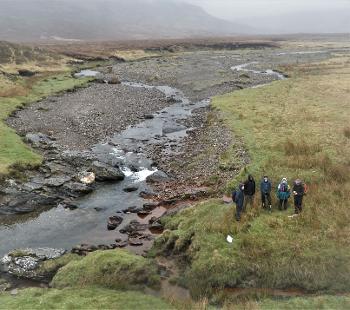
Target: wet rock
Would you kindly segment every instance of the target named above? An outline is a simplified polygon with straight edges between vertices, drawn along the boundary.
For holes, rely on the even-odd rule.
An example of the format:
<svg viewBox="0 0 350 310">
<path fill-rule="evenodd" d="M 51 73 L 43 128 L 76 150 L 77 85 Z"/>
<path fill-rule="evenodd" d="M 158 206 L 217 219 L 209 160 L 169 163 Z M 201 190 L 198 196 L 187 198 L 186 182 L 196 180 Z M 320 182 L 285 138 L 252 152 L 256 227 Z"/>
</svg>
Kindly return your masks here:
<svg viewBox="0 0 350 310">
<path fill-rule="evenodd" d="M 11 252 L 3 257 L 0 262 L 6 272 L 20 278 L 32 279 L 36 280 L 41 279 L 43 275 L 38 274 L 37 270 L 42 262 L 48 260 L 59 258 L 67 252 L 63 249 L 39 248 L 37 249 L 19 249 Z"/>
<path fill-rule="evenodd" d="M 64 184 L 63 188 L 67 191 L 72 194 L 84 195 L 88 194 L 92 192 L 94 188 L 88 185 L 76 182 L 69 182 L 65 184 Z"/>
<path fill-rule="evenodd" d="M 79 207 L 71 202 L 66 201 L 66 202 L 59 203 L 58 206 L 58 207 L 62 207 L 62 208 L 71 210 L 75 210 Z"/>
<path fill-rule="evenodd" d="M 129 224 L 122 229 L 121 228 L 120 233 L 132 234 L 133 233 L 141 231 L 144 231 L 148 229 L 148 225 L 146 224 L 142 224 L 140 223 L 136 220 L 132 220 Z"/>
<path fill-rule="evenodd" d="M 109 218 L 107 224 L 107 229 L 110 230 L 114 230 L 123 222 L 123 218 L 119 216 L 112 216 L 110 217 Z"/>
<path fill-rule="evenodd" d="M 153 217 L 149 220 L 149 224 L 153 224 L 155 222 L 159 220 L 159 218 L 158 218 L 154 216 L 155 217 Z"/>
<path fill-rule="evenodd" d="M 160 223 L 156 221 L 157 222 L 153 222 L 150 226 L 149 229 L 152 231 L 162 232 L 164 230 L 164 226 Z"/>
<path fill-rule="evenodd" d="M 147 119 L 154 119 L 154 115 L 150 114 L 146 114 L 145 116 L 144 114 L 144 118 Z"/>
<path fill-rule="evenodd" d="M 134 246 L 142 246 L 143 244 L 143 243 L 140 239 L 136 238 L 130 238 L 128 241 L 129 245 Z"/>
<path fill-rule="evenodd" d="M 117 239 L 115 240 L 116 242 L 116 247 L 120 248 L 124 248 L 124 247 L 128 246 L 129 242 L 128 244 L 128 240 Z"/>
<path fill-rule="evenodd" d="M 87 151 L 63 151 L 61 155 L 62 160 L 66 162 L 75 167 L 86 167 L 90 166 L 92 162 L 93 162 L 97 159 L 96 155 L 91 152 Z"/>
<path fill-rule="evenodd" d="M 98 250 L 98 247 L 94 245 L 82 244 L 75 247 L 71 250 L 71 253 L 76 254 L 82 256 L 86 256 L 87 254 Z"/>
<path fill-rule="evenodd" d="M 105 208 L 100 207 L 96 207 L 93 209 L 97 212 L 101 212 L 107 209 Z"/>
<path fill-rule="evenodd" d="M 137 215 L 142 218 L 143 218 L 153 213 L 150 211 L 141 210 L 137 212 Z"/>
<path fill-rule="evenodd" d="M 157 198 L 158 196 L 158 194 L 152 191 L 148 190 L 143 190 L 145 191 L 141 191 L 139 194 L 140 197 L 146 199 L 150 199 Z"/>
<path fill-rule="evenodd" d="M 134 192 L 138 190 L 140 188 L 136 185 L 130 185 L 126 187 L 122 190 L 125 192 Z"/>
<path fill-rule="evenodd" d="M 142 211 L 142 209 L 136 206 L 132 206 L 128 208 L 123 210 L 122 212 L 126 214 L 135 213 L 139 213 L 137 212 Z"/>
<path fill-rule="evenodd" d="M 146 211 L 152 211 L 160 205 L 159 202 L 152 202 L 148 203 L 145 203 L 143 206 L 143 210 Z"/>
<path fill-rule="evenodd" d="M 118 168 L 110 166 L 106 164 L 96 161 L 95 160 L 92 164 L 91 169 L 95 174 L 96 176 L 96 180 L 101 181 L 118 181 L 122 180 L 126 177 L 125 176 L 122 171 Z"/>
<path fill-rule="evenodd" d="M 151 183 L 158 183 L 167 182 L 171 181 L 171 178 L 164 172 L 160 171 L 156 171 L 156 172 L 146 178 L 146 182 Z"/>
<path fill-rule="evenodd" d="M 59 187 L 63 185 L 65 183 L 70 181 L 71 179 L 71 177 L 67 176 L 61 176 L 57 177 L 53 177 L 46 179 L 45 178 L 44 184 L 45 186 L 52 187 Z"/>
</svg>

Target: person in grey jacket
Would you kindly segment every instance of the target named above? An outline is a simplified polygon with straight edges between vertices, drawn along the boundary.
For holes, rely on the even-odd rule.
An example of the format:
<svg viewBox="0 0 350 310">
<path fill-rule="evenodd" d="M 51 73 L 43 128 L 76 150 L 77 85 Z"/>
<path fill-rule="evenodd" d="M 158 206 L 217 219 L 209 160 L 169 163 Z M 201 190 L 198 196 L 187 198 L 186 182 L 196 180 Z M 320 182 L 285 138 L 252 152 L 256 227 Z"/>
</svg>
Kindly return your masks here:
<svg viewBox="0 0 350 310">
<path fill-rule="evenodd" d="M 262 203 L 262 207 L 265 209 L 269 208 L 270 212 L 272 208 L 271 195 L 272 185 L 268 177 L 268 176 L 265 175 L 262 180 L 260 185 L 261 197 Z"/>
</svg>

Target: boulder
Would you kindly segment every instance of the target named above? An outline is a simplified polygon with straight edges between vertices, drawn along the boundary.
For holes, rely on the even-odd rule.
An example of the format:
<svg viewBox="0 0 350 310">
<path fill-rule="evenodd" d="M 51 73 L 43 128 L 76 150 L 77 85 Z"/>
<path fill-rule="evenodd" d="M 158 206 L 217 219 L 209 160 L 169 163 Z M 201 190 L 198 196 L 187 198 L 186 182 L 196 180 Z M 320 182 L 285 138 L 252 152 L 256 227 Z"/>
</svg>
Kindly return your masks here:
<svg viewBox="0 0 350 310">
<path fill-rule="evenodd" d="M 82 151 L 84 152 L 78 151 L 63 151 L 61 155 L 62 160 L 66 162 L 75 167 L 89 167 L 93 161 L 94 162 L 97 158 L 96 155 L 91 152 L 87 151 Z"/>
<path fill-rule="evenodd" d="M 120 233 L 132 234 L 136 232 L 144 231 L 148 229 L 148 225 L 146 224 L 142 224 L 140 223 L 136 220 L 132 220 L 129 224 L 122 229 L 121 228 Z"/>
<path fill-rule="evenodd" d="M 146 211 L 152 211 L 160 205 L 159 202 L 152 202 L 148 203 L 145 203 L 143 206 L 143 210 Z"/>
<path fill-rule="evenodd" d="M 148 190 L 143 190 L 145 191 L 141 191 L 139 194 L 140 197 L 146 199 L 150 199 L 159 197 L 158 196 L 158 194 L 152 191 Z"/>
<path fill-rule="evenodd" d="M 158 183 L 167 182 L 171 181 L 171 178 L 165 173 L 161 171 L 156 171 L 156 172 L 146 178 L 146 182 L 151 183 Z"/>
<path fill-rule="evenodd" d="M 38 248 L 36 249 L 19 249 L 11 252 L 6 255 L 2 258 L 0 262 L 6 272 L 20 278 L 23 278 L 37 280 L 41 279 L 43 275 L 38 274 L 37 271 L 43 261 L 54 259 L 58 258 L 65 254 L 66 250 L 62 249 L 42 248 Z"/>
<path fill-rule="evenodd" d="M 91 166 L 91 170 L 95 173 L 97 182 L 98 181 L 118 181 L 122 180 L 126 177 L 125 176 L 122 171 L 118 168 L 117 167 L 113 167 L 104 163 L 96 161 L 94 161 Z"/>
<path fill-rule="evenodd" d="M 114 230 L 123 222 L 123 218 L 119 216 L 112 216 L 110 217 L 109 218 L 107 224 L 107 229 L 110 230 Z"/>
</svg>

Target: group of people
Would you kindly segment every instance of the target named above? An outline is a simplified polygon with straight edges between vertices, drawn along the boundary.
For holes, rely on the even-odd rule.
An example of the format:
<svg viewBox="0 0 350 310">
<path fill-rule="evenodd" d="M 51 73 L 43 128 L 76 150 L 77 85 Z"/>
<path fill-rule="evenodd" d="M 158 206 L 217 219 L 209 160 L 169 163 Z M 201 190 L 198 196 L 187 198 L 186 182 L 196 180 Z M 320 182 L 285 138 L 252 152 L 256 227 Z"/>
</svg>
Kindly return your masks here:
<svg viewBox="0 0 350 310">
<path fill-rule="evenodd" d="M 293 194 L 294 200 L 295 214 L 299 214 L 302 210 L 303 197 L 306 193 L 307 189 L 306 185 L 299 179 L 294 180 L 292 191 L 288 183 L 287 178 L 283 178 L 276 188 L 276 195 L 279 202 L 279 210 L 286 210 L 288 206 L 288 200 Z M 246 181 L 240 184 L 238 190 L 234 190 L 232 193 L 232 199 L 236 206 L 236 218 L 238 222 L 241 217 L 241 213 L 245 212 L 248 204 L 253 205 L 256 189 L 256 184 L 252 175 L 249 175 Z M 262 208 L 271 211 L 272 209 L 272 201 L 271 194 L 273 187 L 269 177 L 265 175 L 262 179 L 260 185 L 261 200 Z"/>
</svg>

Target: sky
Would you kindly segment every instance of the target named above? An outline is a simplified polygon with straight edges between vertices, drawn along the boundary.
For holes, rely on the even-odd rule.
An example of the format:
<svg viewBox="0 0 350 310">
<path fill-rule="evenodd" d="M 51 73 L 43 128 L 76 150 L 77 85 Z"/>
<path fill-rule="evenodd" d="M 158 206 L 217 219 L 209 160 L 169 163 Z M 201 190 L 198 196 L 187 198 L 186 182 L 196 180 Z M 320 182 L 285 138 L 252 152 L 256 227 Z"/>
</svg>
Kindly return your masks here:
<svg viewBox="0 0 350 310">
<path fill-rule="evenodd" d="M 243 19 L 247 17 L 258 16 L 256 17 L 265 16 L 271 16 L 283 13 L 289 13 L 293 11 L 310 11 L 314 10 L 346 9 L 350 10 L 350 0 L 177 0 L 198 5 L 204 8 L 208 12 L 213 15 L 230 20 L 236 20 Z"/>
</svg>

